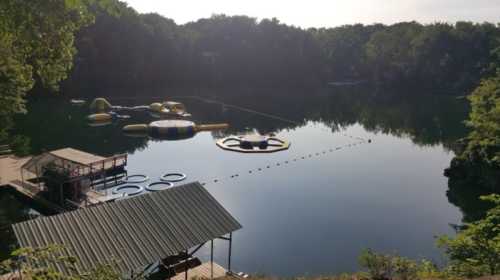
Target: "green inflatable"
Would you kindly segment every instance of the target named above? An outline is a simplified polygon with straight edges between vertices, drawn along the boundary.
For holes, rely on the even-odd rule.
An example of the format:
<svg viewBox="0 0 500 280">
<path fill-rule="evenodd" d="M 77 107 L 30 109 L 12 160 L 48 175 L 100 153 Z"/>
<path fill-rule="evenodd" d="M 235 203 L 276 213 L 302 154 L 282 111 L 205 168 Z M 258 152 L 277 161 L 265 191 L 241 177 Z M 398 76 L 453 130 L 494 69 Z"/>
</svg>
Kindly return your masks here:
<svg viewBox="0 0 500 280">
<path fill-rule="evenodd" d="M 90 105 L 90 109 L 94 111 L 100 112 L 104 112 L 108 111 L 112 109 L 112 106 L 106 99 L 102 98 L 95 98 Z"/>
</svg>

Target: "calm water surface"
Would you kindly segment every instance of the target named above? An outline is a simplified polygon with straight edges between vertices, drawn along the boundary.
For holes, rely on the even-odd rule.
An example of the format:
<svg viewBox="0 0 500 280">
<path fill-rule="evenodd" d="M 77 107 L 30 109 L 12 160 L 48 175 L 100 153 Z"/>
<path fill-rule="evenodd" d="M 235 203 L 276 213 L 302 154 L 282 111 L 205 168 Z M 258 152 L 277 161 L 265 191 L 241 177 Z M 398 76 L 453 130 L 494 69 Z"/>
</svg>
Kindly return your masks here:
<svg viewBox="0 0 500 280">
<path fill-rule="evenodd" d="M 381 98 L 368 93 L 341 93 L 323 92 L 282 100 L 277 98 L 267 102 L 251 99 L 236 99 L 207 96 L 209 98 L 280 116 L 282 120 L 237 108 L 191 98 L 179 98 L 188 108 L 197 123 L 229 122 L 232 128 L 224 134 L 203 132 L 187 140 L 167 141 L 125 137 L 120 133 L 124 123 L 147 122 L 153 119 L 143 113 L 135 113 L 130 120 L 101 127 L 88 127 L 83 118 L 88 112 L 87 107 L 71 107 L 66 100 L 37 100 L 30 103 L 30 115 L 19 118 L 16 129 L 32 138 L 32 150 L 36 152 L 69 146 L 104 155 L 125 152 L 129 154 L 128 174 L 145 174 L 155 179 L 166 172 L 185 172 L 189 181 L 199 180 L 244 226 L 233 235 L 233 269 L 239 271 L 285 276 L 330 274 L 358 270 L 357 257 L 363 248 L 397 253 L 414 258 L 424 257 L 438 262 L 442 260 L 441 252 L 435 246 L 435 235 L 454 234 L 451 225 L 460 223 L 462 216 L 461 210 L 447 200 L 447 179 L 442 174 L 453 156 L 449 146 L 466 132 L 460 122 L 465 118 L 467 109 L 461 101 L 443 97 L 419 97 L 419 101 L 388 97 Z M 272 132 L 291 141 L 292 145 L 289 150 L 272 154 L 242 154 L 222 150 L 214 144 L 215 138 L 250 130 Z M 216 243 L 216 260 L 225 266 L 227 246 L 223 241 Z M 14 215 L 10 209 L 0 205 L 0 218 L 3 225 L 13 222 L 5 217 Z M 115 104 L 147 104 L 155 99 L 142 100 L 114 99 Z M 13 238 L 2 238 L 2 251 L 6 248 Z M 207 259 L 209 251 L 205 249 L 198 255 Z M 362 142 L 357 138 L 371 139 L 372 143 Z"/>
</svg>

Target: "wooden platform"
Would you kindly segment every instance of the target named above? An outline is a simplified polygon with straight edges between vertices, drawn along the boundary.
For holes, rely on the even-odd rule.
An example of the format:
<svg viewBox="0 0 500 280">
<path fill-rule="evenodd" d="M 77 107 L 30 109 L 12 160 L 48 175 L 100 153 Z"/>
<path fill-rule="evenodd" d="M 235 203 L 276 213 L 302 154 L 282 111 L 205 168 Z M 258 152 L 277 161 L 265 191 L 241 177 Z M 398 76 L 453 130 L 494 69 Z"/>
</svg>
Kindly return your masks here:
<svg viewBox="0 0 500 280">
<path fill-rule="evenodd" d="M 210 262 L 206 262 L 201 264 L 201 265 L 191 269 L 187 271 L 188 277 L 186 278 L 191 279 L 211 279 L 211 264 Z M 213 279 L 225 277 L 227 272 L 225 268 L 218 264 L 214 262 L 213 265 Z M 174 280 L 184 280 L 185 278 L 185 273 L 180 273 L 170 279 Z"/>
<path fill-rule="evenodd" d="M 24 165 L 32 160 L 36 162 L 43 155 L 32 157 L 24 157 L 20 158 L 12 155 L 5 156 L 0 156 L 0 187 L 5 187 L 10 186 L 22 194 L 38 201 L 43 205 L 54 211 L 61 212 L 64 208 L 50 202 L 38 195 L 40 189 L 36 183 L 33 183 L 27 180 L 38 177 L 27 169 L 23 169 L 23 175 L 21 175 L 21 170 Z M 125 165 L 127 159 L 126 155 L 120 155 L 107 158 L 84 152 L 70 148 L 65 148 L 54 151 L 48 153 L 58 158 L 66 160 L 72 163 L 82 164 L 84 168 L 79 168 L 79 175 L 89 174 L 95 170 L 100 170 L 104 171 L 118 166 Z M 104 195 L 94 191 L 87 192 L 88 200 L 83 201 L 78 205 L 74 205 L 79 208 L 87 206 L 89 204 L 95 204 L 103 202 Z"/>
<path fill-rule="evenodd" d="M 56 212 L 61 213 L 65 211 L 65 209 L 56 204 L 53 203 L 38 195 L 38 191 L 37 187 L 33 184 L 32 184 L 18 180 L 13 180 L 8 183 L 8 187 L 9 186 L 13 188 L 18 192 L 23 195 L 36 201 L 48 209 L 49 209 Z"/>
<path fill-rule="evenodd" d="M 32 157 L 27 157 L 19 158 L 11 155 L 7 156 L 0 157 L 0 186 L 5 186 L 11 181 L 17 180 L 21 180 L 21 175 L 20 171 L 22 165 L 29 161 Z"/>
</svg>

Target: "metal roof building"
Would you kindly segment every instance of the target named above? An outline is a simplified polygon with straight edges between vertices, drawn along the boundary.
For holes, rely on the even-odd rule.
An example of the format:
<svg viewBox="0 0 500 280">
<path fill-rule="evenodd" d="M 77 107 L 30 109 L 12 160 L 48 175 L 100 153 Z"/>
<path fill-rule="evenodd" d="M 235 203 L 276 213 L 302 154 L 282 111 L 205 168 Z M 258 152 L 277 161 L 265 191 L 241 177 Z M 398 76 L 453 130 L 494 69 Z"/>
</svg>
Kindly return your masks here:
<svg viewBox="0 0 500 280">
<path fill-rule="evenodd" d="M 160 191 L 146 194 L 119 201 L 102 204 L 53 216 L 45 217 L 19 223 L 12 226 L 21 247 L 42 247 L 52 244 L 62 244 L 67 254 L 75 257 L 79 260 L 78 269 L 84 271 L 94 268 L 97 264 L 116 261 L 120 271 L 125 272 L 142 269 L 148 265 L 200 245 L 217 238 L 231 240 L 231 236 L 227 238 L 223 236 L 241 228 L 240 224 L 212 197 L 208 191 L 197 182 L 195 182 Z M 57 269 L 64 271 L 63 266 Z"/>
</svg>

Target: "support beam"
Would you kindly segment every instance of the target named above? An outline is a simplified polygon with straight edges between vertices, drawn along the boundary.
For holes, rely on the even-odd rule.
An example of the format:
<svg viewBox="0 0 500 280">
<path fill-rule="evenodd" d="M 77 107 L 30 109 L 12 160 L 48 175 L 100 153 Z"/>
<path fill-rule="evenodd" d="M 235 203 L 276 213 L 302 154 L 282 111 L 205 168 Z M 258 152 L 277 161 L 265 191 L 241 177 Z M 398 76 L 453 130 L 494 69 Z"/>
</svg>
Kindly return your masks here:
<svg viewBox="0 0 500 280">
<path fill-rule="evenodd" d="M 24 183 L 24 178 L 23 169 L 21 166 L 20 173 L 21 177 L 22 187 L 24 187 L 25 181 Z"/>
<path fill-rule="evenodd" d="M 186 250 L 185 253 L 186 253 L 185 264 L 185 280 L 188 280 L 188 270 L 189 268 L 187 264 L 187 261 L 189 257 L 188 250 Z"/>
<path fill-rule="evenodd" d="M 211 273 L 211 279 L 213 279 L 213 258 L 214 256 L 213 257 L 214 242 L 212 238 L 211 243 L 211 252 L 210 257 Z"/>
<path fill-rule="evenodd" d="M 229 242 L 228 259 L 228 272 L 231 273 L 231 261 L 232 245 L 232 231 L 229 235 Z"/>
</svg>

